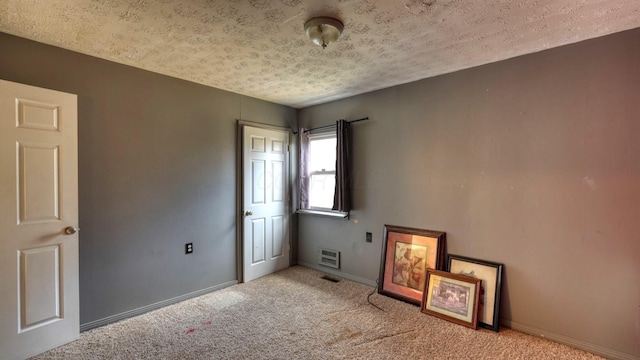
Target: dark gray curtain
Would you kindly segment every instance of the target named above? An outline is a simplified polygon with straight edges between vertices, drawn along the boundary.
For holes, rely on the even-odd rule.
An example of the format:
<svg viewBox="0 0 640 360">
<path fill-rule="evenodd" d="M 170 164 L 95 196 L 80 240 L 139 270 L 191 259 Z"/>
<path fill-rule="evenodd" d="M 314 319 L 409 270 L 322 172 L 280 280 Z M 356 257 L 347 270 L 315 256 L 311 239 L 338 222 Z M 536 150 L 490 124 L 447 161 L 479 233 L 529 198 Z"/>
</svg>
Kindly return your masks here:
<svg viewBox="0 0 640 360">
<path fill-rule="evenodd" d="M 308 196 L 309 173 L 308 171 L 308 158 L 309 138 L 304 128 L 299 128 L 298 131 L 299 164 L 298 203 L 298 209 L 309 209 Z"/>
<path fill-rule="evenodd" d="M 351 142 L 350 123 L 342 119 L 337 121 L 337 134 L 336 171 L 336 182 L 333 209 L 334 210 L 348 213 L 351 209 L 351 160 Z"/>
</svg>

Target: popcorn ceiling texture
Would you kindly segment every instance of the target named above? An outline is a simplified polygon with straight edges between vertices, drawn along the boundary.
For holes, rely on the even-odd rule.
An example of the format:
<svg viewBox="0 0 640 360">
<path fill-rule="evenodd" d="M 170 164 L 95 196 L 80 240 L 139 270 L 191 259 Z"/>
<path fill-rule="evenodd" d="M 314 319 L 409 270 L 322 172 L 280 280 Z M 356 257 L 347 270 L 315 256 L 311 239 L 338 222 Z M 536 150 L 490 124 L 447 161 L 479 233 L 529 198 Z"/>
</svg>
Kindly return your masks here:
<svg viewBox="0 0 640 360">
<path fill-rule="evenodd" d="M 225 0 L 0 0 L 0 31 L 151 71 L 298 108 L 455 71 L 634 28 L 640 27 L 640 0 L 554 0 L 488 0 L 484 1 L 448 0 Z M 342 38 L 324 50 L 313 44 L 304 34 L 303 23 L 314 16 L 334 16 L 346 25 Z"/>
</svg>

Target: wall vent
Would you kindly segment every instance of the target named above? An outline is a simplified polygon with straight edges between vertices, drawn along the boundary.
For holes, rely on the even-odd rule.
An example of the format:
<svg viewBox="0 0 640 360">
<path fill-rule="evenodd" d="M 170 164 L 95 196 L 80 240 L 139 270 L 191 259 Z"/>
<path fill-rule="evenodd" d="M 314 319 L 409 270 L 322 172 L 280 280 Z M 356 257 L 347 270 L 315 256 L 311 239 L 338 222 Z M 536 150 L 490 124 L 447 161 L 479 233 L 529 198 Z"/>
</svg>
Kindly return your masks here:
<svg viewBox="0 0 640 360">
<path fill-rule="evenodd" d="M 324 275 L 319 278 L 335 283 L 336 283 L 340 282 L 340 279 L 327 275 Z"/>
<path fill-rule="evenodd" d="M 326 249 L 319 249 L 319 264 L 322 265 L 338 269 L 340 268 L 340 252 L 336 250 Z"/>
</svg>

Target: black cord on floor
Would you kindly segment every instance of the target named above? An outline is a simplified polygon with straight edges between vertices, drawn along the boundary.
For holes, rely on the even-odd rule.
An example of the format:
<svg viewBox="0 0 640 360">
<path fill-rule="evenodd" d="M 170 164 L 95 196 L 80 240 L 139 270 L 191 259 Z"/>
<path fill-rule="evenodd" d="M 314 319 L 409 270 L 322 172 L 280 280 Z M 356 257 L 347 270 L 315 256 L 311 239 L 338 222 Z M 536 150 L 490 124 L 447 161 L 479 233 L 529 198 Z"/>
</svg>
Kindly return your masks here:
<svg viewBox="0 0 640 360">
<path fill-rule="evenodd" d="M 376 286 L 371 293 L 368 294 L 367 299 L 368 303 L 373 306 L 384 312 L 385 310 L 375 304 L 371 302 L 370 297 L 375 293 L 378 288 L 378 280 L 376 280 Z"/>
</svg>

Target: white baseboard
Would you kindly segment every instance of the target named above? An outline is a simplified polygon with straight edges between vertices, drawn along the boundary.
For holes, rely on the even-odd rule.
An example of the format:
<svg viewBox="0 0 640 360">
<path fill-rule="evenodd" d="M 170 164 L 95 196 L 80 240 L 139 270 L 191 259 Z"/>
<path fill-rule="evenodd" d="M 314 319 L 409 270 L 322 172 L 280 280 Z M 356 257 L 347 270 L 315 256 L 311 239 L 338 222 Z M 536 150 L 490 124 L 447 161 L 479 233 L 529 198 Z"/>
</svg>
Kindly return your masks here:
<svg viewBox="0 0 640 360">
<path fill-rule="evenodd" d="M 155 310 L 170 305 L 218 290 L 237 284 L 238 282 L 234 280 L 234 281 L 227 282 L 219 285 L 207 288 L 169 299 L 145 306 L 107 317 L 86 323 L 80 325 L 80 331 L 82 332 L 132 317 L 140 315 L 150 311 Z"/>
<path fill-rule="evenodd" d="M 601 356 L 614 360 L 640 360 L 640 358 L 633 355 L 621 352 L 572 338 L 520 323 L 508 319 L 500 318 L 500 324 L 514 330 L 538 337 L 544 338 L 555 342 L 563 344 Z"/>
<path fill-rule="evenodd" d="M 317 264 L 310 263 L 306 262 L 298 261 L 298 265 L 303 266 L 308 268 L 340 277 L 360 283 L 374 287 L 376 286 L 376 281 L 361 277 L 341 272 L 340 270 L 331 268 Z"/>
</svg>

